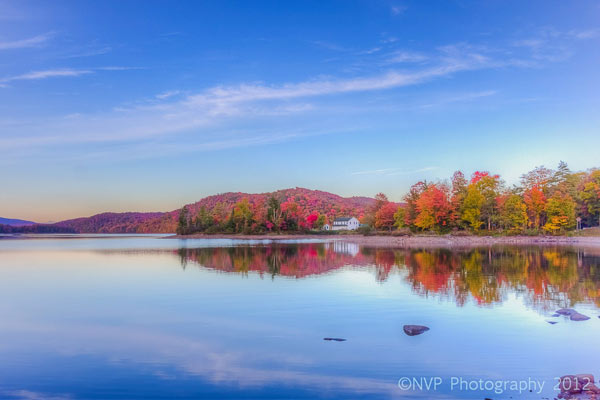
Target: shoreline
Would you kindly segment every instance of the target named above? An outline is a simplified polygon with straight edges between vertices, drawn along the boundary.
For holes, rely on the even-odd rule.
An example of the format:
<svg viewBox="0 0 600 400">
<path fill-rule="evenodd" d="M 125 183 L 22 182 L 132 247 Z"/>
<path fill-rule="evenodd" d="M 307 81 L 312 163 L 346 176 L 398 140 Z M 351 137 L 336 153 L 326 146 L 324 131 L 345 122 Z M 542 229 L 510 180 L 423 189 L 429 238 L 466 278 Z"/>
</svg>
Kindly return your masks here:
<svg viewBox="0 0 600 400">
<path fill-rule="evenodd" d="M 339 235 L 299 234 L 267 234 L 263 235 L 223 234 L 195 234 L 191 235 L 174 235 L 165 237 L 165 239 L 223 239 L 246 240 L 263 240 L 278 241 L 301 240 L 344 241 L 372 247 L 393 247 L 398 248 L 421 247 L 470 247 L 500 245 L 550 245 L 573 246 L 600 247 L 600 237 L 537 236 L 501 236 L 497 237 L 489 236 L 459 236 L 445 235 L 439 236 L 425 235 L 403 236 L 365 236 L 357 234 Z"/>
</svg>

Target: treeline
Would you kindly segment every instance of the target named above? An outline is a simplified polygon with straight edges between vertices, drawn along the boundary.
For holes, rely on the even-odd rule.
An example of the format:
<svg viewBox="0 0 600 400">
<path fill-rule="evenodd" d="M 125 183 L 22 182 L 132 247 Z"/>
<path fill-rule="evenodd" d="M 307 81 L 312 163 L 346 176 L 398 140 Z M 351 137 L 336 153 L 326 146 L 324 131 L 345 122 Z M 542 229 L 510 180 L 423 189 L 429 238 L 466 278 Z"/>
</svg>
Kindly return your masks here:
<svg viewBox="0 0 600 400">
<path fill-rule="evenodd" d="M 582 227 L 600 225 L 600 170 L 595 169 L 585 172 L 571 172 L 566 163 L 561 162 L 555 171 L 541 166 L 521 176 L 520 185 L 507 186 L 500 176 L 486 172 L 477 171 L 468 179 L 458 170 L 449 181 L 430 182 L 424 181 L 418 182 L 411 187 L 402 204 L 391 202 L 382 192 L 375 196 L 375 201 L 358 215 L 346 215 L 359 217 L 362 232 L 374 229 L 390 231 L 401 230 L 416 232 L 429 232 L 446 233 L 454 231 L 483 232 L 501 232 L 511 234 L 563 234 L 577 227 L 578 221 Z M 324 225 L 332 223 L 335 215 L 326 213 L 301 205 L 292 198 L 280 199 L 273 195 L 265 201 L 251 202 L 246 197 L 238 201 L 232 207 L 218 202 L 211 208 L 203 206 L 192 216 L 187 206 L 179 211 L 177 234 L 213 233 L 309 232 L 321 230 Z"/>
<path fill-rule="evenodd" d="M 315 211 L 310 212 L 293 199 L 281 200 L 273 196 L 262 202 L 252 203 L 246 198 L 239 200 L 233 207 L 229 207 L 224 203 L 217 203 L 211 211 L 203 205 L 195 216 L 190 215 L 188 207 L 184 206 L 179 212 L 177 230 L 177 234 L 210 233 L 246 233 L 244 234 L 271 232 L 306 232 L 321 229 L 327 222 L 328 217 Z"/>
<path fill-rule="evenodd" d="M 175 221 L 176 214 L 171 216 L 165 213 L 147 212 L 133 212 L 115 213 L 107 212 L 88 217 L 72 219 L 63 221 L 53 224 L 53 226 L 64 228 L 80 233 L 149 233 L 174 232 L 176 224 Z"/>
<path fill-rule="evenodd" d="M 213 233 L 250 233 L 287 232 L 306 232 L 320 230 L 325 223 L 331 223 L 336 217 L 353 216 L 361 218 L 373 204 L 375 199 L 364 197 L 354 197 L 346 198 L 327 192 L 302 188 L 291 188 L 268 193 L 255 194 L 243 193 L 226 193 L 210 196 L 187 206 L 174 215 L 179 232 L 198 233 L 202 232 Z"/>
<path fill-rule="evenodd" d="M 23 226 L 13 226 L 0 224 L 0 233 L 8 234 L 23 233 L 76 233 L 75 229 L 51 225 L 43 224 L 39 224 Z"/>
<path fill-rule="evenodd" d="M 582 227 L 598 226 L 600 217 L 600 170 L 594 169 L 587 172 L 572 172 L 564 162 L 560 162 L 556 171 L 541 166 L 521 176 L 520 183 L 509 188 L 499 176 L 486 172 L 475 172 L 468 181 L 460 171 L 455 172 L 450 182 L 419 182 L 412 186 L 405 198 L 406 206 L 399 208 L 391 215 L 392 207 L 386 209 L 382 207 L 376 217 L 376 225 L 390 229 L 407 227 L 414 231 L 432 231 L 444 233 L 454 230 L 484 231 L 498 231 L 513 234 L 523 233 L 534 234 L 548 233 L 553 234 L 561 234 L 577 228 L 578 218 Z"/>
</svg>

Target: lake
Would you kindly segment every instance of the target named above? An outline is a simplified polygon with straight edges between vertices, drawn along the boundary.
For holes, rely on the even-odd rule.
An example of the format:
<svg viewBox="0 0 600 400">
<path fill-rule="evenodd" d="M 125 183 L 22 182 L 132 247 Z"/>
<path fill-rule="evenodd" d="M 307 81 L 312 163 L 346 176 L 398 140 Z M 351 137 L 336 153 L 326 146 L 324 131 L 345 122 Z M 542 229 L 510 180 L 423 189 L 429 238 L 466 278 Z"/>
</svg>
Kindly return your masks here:
<svg viewBox="0 0 600 400">
<path fill-rule="evenodd" d="M 342 241 L 240 241 L 221 239 L 178 240 L 149 235 L 52 235 L 0 239 L 0 398 L 21 399 L 324 398 L 525 399 L 555 398 L 556 376 L 585 372 L 600 376 L 600 317 L 600 250 L 559 247 L 500 247 L 465 249 L 406 249 L 370 248 Z M 591 318 L 585 321 L 572 321 L 553 312 L 567 306 Z M 512 381 L 544 382 L 540 390 L 511 390 Z M 431 330 L 411 337 L 402 331 L 405 324 L 425 325 Z M 483 387 L 488 382 L 510 382 L 500 390 Z M 471 383 L 483 380 L 481 388 Z M 346 341 L 323 340 L 337 337 Z"/>
</svg>

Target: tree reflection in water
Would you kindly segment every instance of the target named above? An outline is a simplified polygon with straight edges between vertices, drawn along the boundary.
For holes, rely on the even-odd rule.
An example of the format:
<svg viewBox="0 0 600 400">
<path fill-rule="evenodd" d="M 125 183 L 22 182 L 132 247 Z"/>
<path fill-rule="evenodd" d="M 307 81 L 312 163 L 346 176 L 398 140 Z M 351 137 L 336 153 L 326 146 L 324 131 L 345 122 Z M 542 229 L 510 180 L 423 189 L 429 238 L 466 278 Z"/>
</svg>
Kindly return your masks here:
<svg viewBox="0 0 600 400">
<path fill-rule="evenodd" d="M 202 267 L 230 273 L 244 273 L 255 272 L 262 275 L 302 278 L 323 274 L 342 268 L 373 268 L 377 281 L 385 282 L 392 273 L 399 273 L 412 287 L 414 292 L 424 296 L 434 295 L 449 298 L 460 306 L 471 299 L 481 305 L 488 305 L 502 302 L 510 292 L 517 293 L 526 298 L 528 303 L 543 309 L 570 306 L 583 302 L 591 302 L 600 307 L 600 253 L 588 250 L 556 247 L 501 247 L 458 249 L 394 249 L 361 247 L 357 244 L 346 242 L 295 244 L 273 244 L 269 245 L 187 249 L 178 250 L 183 267 L 191 263 Z"/>
</svg>

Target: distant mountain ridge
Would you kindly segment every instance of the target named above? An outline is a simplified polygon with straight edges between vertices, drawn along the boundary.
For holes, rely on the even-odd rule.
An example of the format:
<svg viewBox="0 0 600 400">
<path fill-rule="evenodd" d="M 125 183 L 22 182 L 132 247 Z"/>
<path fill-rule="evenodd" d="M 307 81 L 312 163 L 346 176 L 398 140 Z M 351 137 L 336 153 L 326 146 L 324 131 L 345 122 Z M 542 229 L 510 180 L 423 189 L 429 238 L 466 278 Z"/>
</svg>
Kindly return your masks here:
<svg viewBox="0 0 600 400">
<path fill-rule="evenodd" d="M 17 226 L 15 227 L 22 226 L 34 225 L 37 223 L 36 222 L 18 219 L 5 218 L 1 217 L 0 218 L 0 225 Z"/>
<path fill-rule="evenodd" d="M 328 218 L 332 218 L 346 215 L 359 217 L 363 215 L 368 207 L 375 203 L 375 199 L 367 197 L 344 197 L 323 191 L 300 188 L 290 188 L 273 192 L 254 194 L 238 192 L 229 192 L 206 197 L 194 203 L 186 205 L 191 216 L 195 216 L 203 206 L 210 212 L 219 202 L 229 213 L 238 201 L 246 198 L 251 205 L 265 205 L 269 198 L 273 196 L 282 202 L 292 200 L 308 213 L 313 212 L 326 215 Z M 114 213 L 103 213 L 88 217 L 79 218 L 62 221 L 51 225 L 63 229 L 67 229 L 81 233 L 175 233 L 179 209 L 168 212 L 152 212 L 148 213 L 136 212 Z"/>
</svg>

